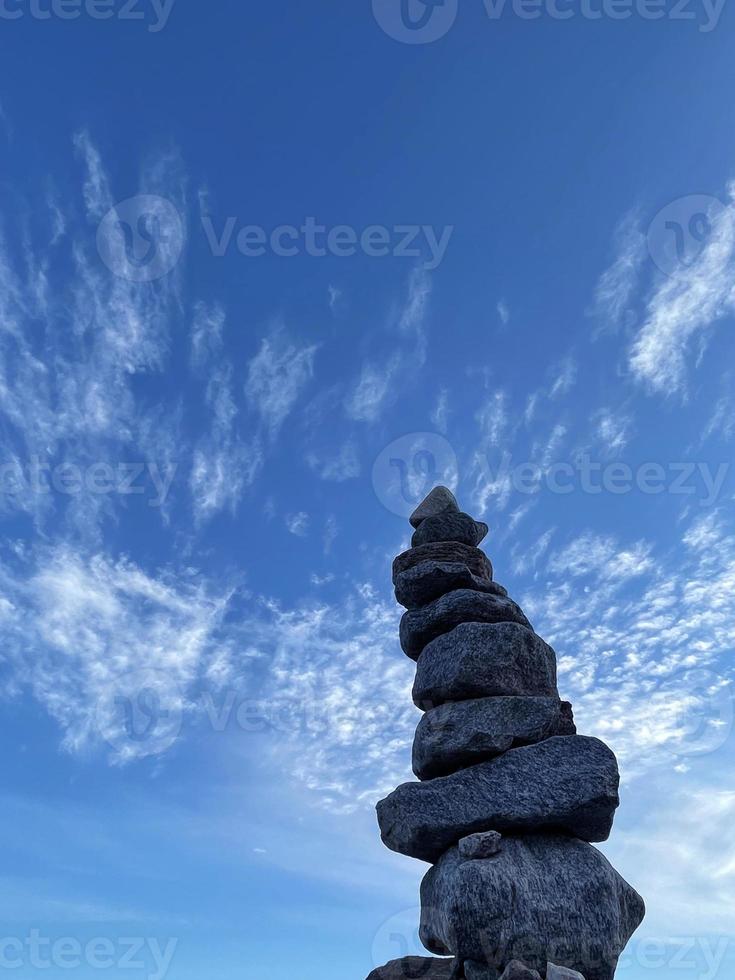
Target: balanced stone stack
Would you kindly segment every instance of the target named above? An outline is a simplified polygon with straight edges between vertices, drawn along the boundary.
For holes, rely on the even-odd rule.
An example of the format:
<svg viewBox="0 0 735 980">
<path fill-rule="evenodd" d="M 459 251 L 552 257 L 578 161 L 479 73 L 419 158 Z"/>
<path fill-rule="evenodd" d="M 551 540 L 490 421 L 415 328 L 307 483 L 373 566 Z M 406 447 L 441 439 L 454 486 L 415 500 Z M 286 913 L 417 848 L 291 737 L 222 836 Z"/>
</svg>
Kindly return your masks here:
<svg viewBox="0 0 735 980">
<path fill-rule="evenodd" d="M 421 940 L 429 951 L 449 959 L 411 958 L 394 962 L 371 973 L 372 980 L 398 980 L 405 977 L 465 977 L 469 980 L 613 980 L 619 956 L 644 917 L 644 902 L 591 843 L 607 840 L 619 802 L 619 774 L 615 755 L 602 741 L 576 734 L 571 705 L 559 699 L 555 651 L 537 635 L 521 609 L 493 579 L 493 565 L 478 547 L 489 529 L 462 512 L 450 491 L 438 486 L 412 515 L 412 549 L 395 559 L 393 578 L 397 599 L 407 609 L 400 626 L 400 641 L 405 654 L 418 663 L 412 699 L 424 714 L 417 729 L 413 749 L 413 769 L 419 781 L 404 784 L 377 805 L 382 841 L 392 850 L 433 864 L 421 886 Z"/>
</svg>

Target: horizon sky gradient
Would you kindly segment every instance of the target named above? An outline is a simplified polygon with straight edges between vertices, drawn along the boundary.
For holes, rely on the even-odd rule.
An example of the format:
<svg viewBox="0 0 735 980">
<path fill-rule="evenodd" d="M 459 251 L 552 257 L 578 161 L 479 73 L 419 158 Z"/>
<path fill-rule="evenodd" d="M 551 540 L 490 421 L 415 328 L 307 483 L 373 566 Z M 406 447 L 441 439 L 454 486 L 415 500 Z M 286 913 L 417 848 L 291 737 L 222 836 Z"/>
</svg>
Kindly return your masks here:
<svg viewBox="0 0 735 980">
<path fill-rule="evenodd" d="M 486 17 L 482 4 L 460 4 L 455 22 L 430 44 L 401 43 L 369 4 L 220 4 L 204 13 L 189 0 L 175 0 L 162 21 L 149 6 L 144 20 L 0 18 L 4 57 L 0 93 L 0 516 L 1 726 L 7 748 L 0 821 L 6 846 L 0 893 L 0 965 L 18 978 L 124 976 L 173 980 L 356 979 L 417 947 L 418 882 L 427 868 L 382 846 L 373 805 L 411 774 L 413 664 L 400 651 L 390 561 L 410 544 L 409 512 L 436 482 L 451 486 L 462 508 L 491 526 L 484 547 L 501 582 L 558 654 L 561 696 L 573 702 L 579 732 L 604 738 L 620 759 L 623 801 L 605 854 L 646 899 L 648 915 L 617 971 L 621 980 L 727 980 L 735 969 L 734 499 L 735 142 L 726 95 L 733 83 L 733 13 L 725 8 L 711 31 L 682 20 Z"/>
</svg>

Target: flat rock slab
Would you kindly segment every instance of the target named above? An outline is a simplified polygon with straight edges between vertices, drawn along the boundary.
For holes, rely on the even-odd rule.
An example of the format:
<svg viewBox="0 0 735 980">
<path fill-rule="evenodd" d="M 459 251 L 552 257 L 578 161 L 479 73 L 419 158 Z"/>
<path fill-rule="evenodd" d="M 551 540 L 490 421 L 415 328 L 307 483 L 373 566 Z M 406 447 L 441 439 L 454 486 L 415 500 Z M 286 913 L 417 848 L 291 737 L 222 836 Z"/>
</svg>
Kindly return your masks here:
<svg viewBox="0 0 735 980">
<path fill-rule="evenodd" d="M 441 959 L 421 957 L 407 957 L 402 959 L 392 961 L 370 973 L 367 980 L 420 980 L 451 980 L 455 959 Z"/>
<path fill-rule="evenodd" d="M 448 702 L 426 713 L 418 725 L 413 744 L 413 771 L 421 781 L 449 774 L 495 757 L 514 747 L 535 744 L 551 737 L 576 733 L 570 704 L 551 697 L 493 697 L 457 702 Z"/>
<path fill-rule="evenodd" d="M 477 522 L 469 515 L 461 512 L 457 513 L 447 511 L 442 514 L 430 517 L 424 520 L 412 536 L 412 547 L 441 542 L 456 542 L 475 547 L 485 538 L 489 530 L 488 525 L 482 522 Z"/>
<path fill-rule="evenodd" d="M 422 912 L 421 939 L 428 949 L 457 952 L 463 958 L 502 971 L 513 959 L 548 977 L 570 976 L 547 973 L 547 962 L 557 963 L 589 980 L 613 980 L 619 956 L 644 917 L 645 909 L 641 898 L 596 848 L 573 838 L 544 834 L 504 838 L 501 853 L 489 861 L 463 862 L 456 848 L 450 849 L 426 875 L 422 885 Z"/>
<path fill-rule="evenodd" d="M 459 512 L 459 506 L 453 493 L 447 488 L 443 486 L 436 486 L 427 496 L 414 511 L 409 520 L 412 527 L 417 528 L 428 518 L 447 512 Z"/>
<path fill-rule="evenodd" d="M 394 576 L 395 595 L 398 602 L 408 609 L 417 609 L 450 592 L 462 589 L 504 596 L 508 596 L 505 588 L 488 578 L 481 578 L 471 572 L 467 565 L 459 562 L 440 562 L 433 560 L 426 560 Z"/>
<path fill-rule="evenodd" d="M 514 623 L 491 624 L 465 623 L 429 643 L 420 654 L 413 692 L 414 703 L 424 710 L 447 702 L 503 696 L 534 696 L 558 698 L 556 656 L 553 649 L 530 629 Z"/>
<path fill-rule="evenodd" d="M 619 773 L 615 755 L 602 741 L 584 736 L 553 737 L 536 745 L 511 750 L 495 759 L 431 781 L 403 784 L 376 806 L 382 839 L 389 848 L 400 853 L 433 863 L 462 838 L 481 831 L 496 830 L 503 834 L 550 830 L 560 831 L 586 841 L 604 841 L 609 837 L 619 800 Z"/>
<path fill-rule="evenodd" d="M 491 562 L 480 549 L 454 542 L 445 542 L 423 545 L 404 552 L 395 558 L 393 564 L 393 581 L 395 585 L 397 576 L 424 561 L 434 561 L 465 564 L 472 573 L 480 578 L 492 580 L 493 576 L 493 570 Z"/>
<path fill-rule="evenodd" d="M 439 636 L 450 632 L 459 625 L 467 623 L 488 623 L 513 622 L 531 629 L 530 624 L 518 605 L 509 598 L 467 590 L 458 590 L 449 593 L 421 608 L 407 611 L 402 617 L 400 625 L 400 640 L 403 651 L 412 659 L 417 660 L 426 645 Z"/>
</svg>

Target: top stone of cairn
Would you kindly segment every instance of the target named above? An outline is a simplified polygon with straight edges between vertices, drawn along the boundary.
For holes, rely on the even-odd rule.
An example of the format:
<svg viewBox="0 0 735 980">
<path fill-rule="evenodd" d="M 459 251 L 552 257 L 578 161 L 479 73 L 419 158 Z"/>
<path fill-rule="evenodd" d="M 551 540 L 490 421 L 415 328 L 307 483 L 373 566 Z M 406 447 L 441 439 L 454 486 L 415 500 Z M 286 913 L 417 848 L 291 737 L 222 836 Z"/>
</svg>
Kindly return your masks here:
<svg viewBox="0 0 735 980">
<path fill-rule="evenodd" d="M 418 506 L 409 519 L 412 527 L 418 528 L 423 521 L 430 517 L 437 516 L 446 512 L 460 513 L 460 509 L 456 498 L 449 489 L 443 486 L 436 486 Z"/>
</svg>

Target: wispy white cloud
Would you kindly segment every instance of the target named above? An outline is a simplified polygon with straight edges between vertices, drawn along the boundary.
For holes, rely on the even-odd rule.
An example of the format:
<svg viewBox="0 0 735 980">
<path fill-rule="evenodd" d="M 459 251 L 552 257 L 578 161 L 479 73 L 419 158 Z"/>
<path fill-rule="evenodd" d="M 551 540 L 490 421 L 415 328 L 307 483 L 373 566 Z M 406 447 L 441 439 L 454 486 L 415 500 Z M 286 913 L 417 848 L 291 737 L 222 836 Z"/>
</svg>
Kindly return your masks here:
<svg viewBox="0 0 735 980">
<path fill-rule="evenodd" d="M 688 369 L 693 360 L 692 345 L 698 339 L 701 351 L 707 343 L 708 333 L 716 322 L 731 314 L 735 308 L 735 184 L 728 189 L 729 203 L 710 215 L 711 232 L 702 250 L 689 267 L 682 267 L 676 274 L 659 282 L 647 304 L 644 320 L 630 349 L 629 363 L 633 376 L 651 391 L 668 395 L 685 393 Z"/>
<path fill-rule="evenodd" d="M 502 325 L 505 326 L 510 322 L 510 311 L 505 300 L 502 299 L 497 303 L 496 310 Z"/>
<path fill-rule="evenodd" d="M 193 685 L 204 677 L 215 683 L 210 668 L 218 663 L 220 678 L 231 655 L 226 643 L 218 643 L 216 636 L 229 600 L 229 591 L 217 596 L 194 576 L 152 575 L 128 560 L 113 561 L 101 555 L 88 555 L 67 546 L 31 553 L 23 563 L 0 564 L 3 604 L 1 623 L 6 663 L 13 666 L 12 685 L 28 688 L 61 728 L 64 749 L 79 753 L 103 745 L 114 764 L 154 755 L 174 744 L 178 737 Z M 157 718 L 170 721 L 155 725 L 149 737 L 137 737 L 137 730 L 127 729 L 123 703 L 144 711 L 151 698 L 157 699 Z"/>
<path fill-rule="evenodd" d="M 305 512 L 298 512 L 298 513 L 286 515 L 285 519 L 286 527 L 291 534 L 298 537 L 306 537 L 309 531 L 310 519 L 309 515 Z"/>
<path fill-rule="evenodd" d="M 442 388 L 439 393 L 437 400 L 431 415 L 431 420 L 436 430 L 444 434 L 447 434 L 450 411 L 449 404 L 449 394 L 447 388 Z"/>
<path fill-rule="evenodd" d="M 321 479 L 338 483 L 357 478 L 361 472 L 360 460 L 357 446 L 353 439 L 348 439 L 342 445 L 336 455 L 324 458 L 313 452 L 308 454 L 307 461 L 312 470 L 318 473 Z"/>
<path fill-rule="evenodd" d="M 301 344 L 288 338 L 282 328 L 277 328 L 266 338 L 262 340 L 259 351 L 248 364 L 245 392 L 248 401 L 258 414 L 270 438 L 275 438 L 303 392 L 313 377 L 317 345 Z"/>
<path fill-rule="evenodd" d="M 431 281 L 425 271 L 416 268 L 411 274 L 403 303 L 391 314 L 388 325 L 393 335 L 392 352 L 383 359 L 369 358 L 363 363 L 358 377 L 351 385 L 344 400 L 344 409 L 348 417 L 360 422 L 373 423 L 380 419 L 384 411 L 395 402 L 401 390 L 396 381 L 409 371 L 412 379 L 424 364 L 426 355 L 426 330 L 425 325 L 431 294 Z M 397 338 L 403 338 L 402 344 Z"/>
<path fill-rule="evenodd" d="M 622 451 L 628 444 L 632 435 L 633 427 L 633 421 L 631 415 L 625 411 L 607 407 L 599 410 L 593 418 L 594 432 L 595 437 L 605 452 L 613 455 Z"/>
<path fill-rule="evenodd" d="M 596 288 L 593 313 L 605 327 L 616 328 L 630 326 L 633 318 L 631 307 L 642 266 L 646 256 L 646 239 L 640 228 L 640 216 L 635 208 L 623 217 L 615 232 L 615 258 L 611 266 L 602 274 Z"/>
</svg>

